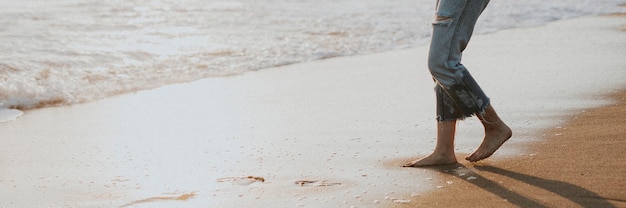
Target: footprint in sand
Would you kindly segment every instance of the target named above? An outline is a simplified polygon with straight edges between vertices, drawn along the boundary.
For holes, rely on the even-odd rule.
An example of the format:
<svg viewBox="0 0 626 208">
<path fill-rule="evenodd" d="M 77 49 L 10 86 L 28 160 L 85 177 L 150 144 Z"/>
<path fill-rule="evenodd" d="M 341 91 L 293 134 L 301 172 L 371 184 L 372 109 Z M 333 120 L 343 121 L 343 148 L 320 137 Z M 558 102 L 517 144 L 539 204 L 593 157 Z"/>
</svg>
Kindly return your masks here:
<svg viewBox="0 0 626 208">
<path fill-rule="evenodd" d="M 12 121 L 23 115 L 23 112 L 19 110 L 15 109 L 0 109 L 0 123 L 3 122 L 7 122 Z"/>
<path fill-rule="evenodd" d="M 299 180 L 294 183 L 301 186 L 316 187 L 336 186 L 342 185 L 342 183 L 336 182 L 330 182 L 326 180 Z"/>
<path fill-rule="evenodd" d="M 246 177 L 226 177 L 217 179 L 216 181 L 221 183 L 228 182 L 239 185 L 249 185 L 256 182 L 261 182 L 261 183 L 265 182 L 265 179 L 262 177 L 252 176 L 248 176 Z"/>
<path fill-rule="evenodd" d="M 133 206 L 140 204 L 151 203 L 158 202 L 179 201 L 186 201 L 190 199 L 195 197 L 197 195 L 196 192 L 192 192 L 188 193 L 184 193 L 179 195 L 169 196 L 162 196 L 152 197 L 140 200 L 135 201 L 121 206 L 119 207 L 122 208 Z"/>
</svg>

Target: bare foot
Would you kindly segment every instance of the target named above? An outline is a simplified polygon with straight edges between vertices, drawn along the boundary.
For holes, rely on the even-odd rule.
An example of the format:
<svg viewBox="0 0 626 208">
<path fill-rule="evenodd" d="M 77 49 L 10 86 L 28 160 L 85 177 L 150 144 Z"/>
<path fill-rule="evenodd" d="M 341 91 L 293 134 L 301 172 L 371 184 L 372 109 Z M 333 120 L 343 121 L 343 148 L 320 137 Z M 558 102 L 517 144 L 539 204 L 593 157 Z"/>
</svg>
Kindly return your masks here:
<svg viewBox="0 0 626 208">
<path fill-rule="evenodd" d="M 465 158 L 467 160 L 471 162 L 476 162 L 484 159 L 489 157 L 505 142 L 512 136 L 512 132 L 510 128 L 502 121 L 498 121 L 497 123 L 485 125 L 485 137 L 483 141 L 477 150 L 469 156 Z"/>
<path fill-rule="evenodd" d="M 455 155 L 450 155 L 452 156 L 445 154 L 434 153 L 424 158 L 410 162 L 402 166 L 405 167 L 425 167 L 430 166 L 445 165 L 457 163 L 457 161 Z"/>
</svg>

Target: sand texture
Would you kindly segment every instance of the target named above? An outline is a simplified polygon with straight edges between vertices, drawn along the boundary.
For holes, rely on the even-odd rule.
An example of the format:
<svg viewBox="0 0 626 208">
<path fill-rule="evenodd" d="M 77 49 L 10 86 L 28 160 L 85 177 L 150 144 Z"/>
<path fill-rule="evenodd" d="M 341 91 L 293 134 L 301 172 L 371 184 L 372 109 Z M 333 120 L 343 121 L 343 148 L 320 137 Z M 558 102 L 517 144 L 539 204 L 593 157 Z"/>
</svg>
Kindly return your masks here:
<svg viewBox="0 0 626 208">
<path fill-rule="evenodd" d="M 546 140 L 530 144 L 531 150 L 528 154 L 510 159 L 498 159 L 472 164 L 465 163 L 430 169 L 442 173 L 441 183 L 453 183 L 457 185 L 440 189 L 417 197 L 413 204 L 398 207 L 626 207 L 626 180 L 622 180 L 626 175 L 626 161 L 623 157 L 626 153 L 626 90 L 611 97 L 619 103 L 576 114 L 565 125 L 546 131 Z"/>
<path fill-rule="evenodd" d="M 114 97 L 83 104 L 29 110 L 15 120 L 0 123 L 0 207 L 353 207 L 382 207 L 415 203 L 432 206 L 442 203 L 464 207 L 480 206 L 493 207 L 519 205 L 524 207 L 606 205 L 623 206 L 624 194 L 623 134 L 624 118 L 613 113 L 604 116 L 585 110 L 605 106 L 604 110 L 619 109 L 607 96 L 625 90 L 626 70 L 626 36 L 619 28 L 626 24 L 626 17 L 585 17 L 554 22 L 544 26 L 512 29 L 474 37 L 464 55 L 464 63 L 484 89 L 502 118 L 512 127 L 515 134 L 492 158 L 475 165 L 463 162 L 457 167 L 434 169 L 401 168 L 406 161 L 428 155 L 434 147 L 435 124 L 434 85 L 426 67 L 427 46 L 370 55 L 336 58 L 257 71 L 238 76 L 212 78 Z M 460 121 L 457 131 L 456 150 L 460 159 L 475 150 L 482 140 L 482 126 L 475 118 Z M 623 130 L 612 135 L 602 129 L 616 130 Z M 596 121 L 586 116 L 608 118 Z M 578 118 L 565 125 L 574 114 Z"/>
</svg>

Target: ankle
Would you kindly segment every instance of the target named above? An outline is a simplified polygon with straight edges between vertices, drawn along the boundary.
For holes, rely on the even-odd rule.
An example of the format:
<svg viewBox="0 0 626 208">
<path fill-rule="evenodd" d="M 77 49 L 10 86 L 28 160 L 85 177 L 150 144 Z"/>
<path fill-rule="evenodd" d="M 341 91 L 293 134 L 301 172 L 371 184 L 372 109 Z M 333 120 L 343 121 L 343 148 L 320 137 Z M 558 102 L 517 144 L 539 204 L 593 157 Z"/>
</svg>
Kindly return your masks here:
<svg viewBox="0 0 626 208">
<path fill-rule="evenodd" d="M 487 126 L 488 125 L 493 126 L 503 123 L 501 119 L 499 118 L 491 119 L 487 119 L 484 117 L 479 117 L 479 119 L 483 125 Z"/>
</svg>

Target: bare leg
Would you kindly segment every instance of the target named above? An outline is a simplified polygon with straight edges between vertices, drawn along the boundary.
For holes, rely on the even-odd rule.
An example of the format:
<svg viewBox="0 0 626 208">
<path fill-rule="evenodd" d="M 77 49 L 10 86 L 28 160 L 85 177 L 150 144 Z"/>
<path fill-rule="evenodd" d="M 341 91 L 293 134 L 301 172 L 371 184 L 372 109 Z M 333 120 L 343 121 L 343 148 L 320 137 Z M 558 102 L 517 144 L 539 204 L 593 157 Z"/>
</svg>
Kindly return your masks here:
<svg viewBox="0 0 626 208">
<path fill-rule="evenodd" d="M 450 164 L 457 163 L 454 151 L 454 142 L 456 125 L 456 121 L 446 121 L 442 122 L 437 122 L 437 143 L 434 152 L 430 155 L 424 158 L 405 164 L 404 167 L 419 167 Z"/>
<path fill-rule="evenodd" d="M 485 110 L 485 116 L 478 116 L 484 126 L 485 134 L 483 141 L 477 150 L 465 159 L 471 162 L 479 161 L 489 157 L 505 142 L 511 137 L 512 133 L 511 129 L 501 120 L 491 105 L 489 105 Z"/>
</svg>

